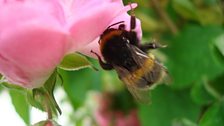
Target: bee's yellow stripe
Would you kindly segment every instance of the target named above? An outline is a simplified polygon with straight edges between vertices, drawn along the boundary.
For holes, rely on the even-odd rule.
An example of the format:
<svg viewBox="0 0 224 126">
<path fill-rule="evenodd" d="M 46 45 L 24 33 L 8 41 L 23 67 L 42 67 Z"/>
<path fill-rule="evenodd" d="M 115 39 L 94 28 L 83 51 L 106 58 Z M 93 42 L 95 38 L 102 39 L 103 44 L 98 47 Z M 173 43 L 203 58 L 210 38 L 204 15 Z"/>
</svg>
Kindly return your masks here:
<svg viewBox="0 0 224 126">
<path fill-rule="evenodd" d="M 144 75 L 144 74 L 149 72 L 152 71 L 152 70 L 154 66 L 154 57 L 150 57 L 152 58 L 148 58 L 144 63 L 141 68 L 138 69 L 130 74 L 127 75 L 122 78 L 122 80 L 127 81 L 125 82 L 130 82 L 126 84 L 134 84 L 141 79 Z"/>
</svg>

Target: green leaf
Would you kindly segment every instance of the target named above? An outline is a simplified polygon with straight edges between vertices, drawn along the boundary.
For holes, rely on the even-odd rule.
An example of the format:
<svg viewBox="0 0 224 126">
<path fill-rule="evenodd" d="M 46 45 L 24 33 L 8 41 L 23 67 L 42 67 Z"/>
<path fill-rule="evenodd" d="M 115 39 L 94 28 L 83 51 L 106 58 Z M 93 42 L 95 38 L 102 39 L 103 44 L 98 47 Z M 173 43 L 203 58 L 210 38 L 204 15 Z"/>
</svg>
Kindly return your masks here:
<svg viewBox="0 0 224 126">
<path fill-rule="evenodd" d="M 188 119 L 184 118 L 181 119 L 178 119 L 173 122 L 172 126 L 196 126 L 198 125 Z"/>
<path fill-rule="evenodd" d="M 3 77 L 0 73 L 0 92 L 2 89 L 2 84 L 1 86 L 2 77 Z"/>
<path fill-rule="evenodd" d="M 3 89 L 2 85 L 0 83 L 0 94 Z"/>
<path fill-rule="evenodd" d="M 64 84 L 63 85 L 66 92 L 68 96 L 71 101 L 74 108 L 80 107 L 84 103 L 87 92 L 87 91 L 92 90 L 100 90 L 102 85 L 101 84 L 101 75 L 102 75 L 100 71 L 95 71 L 91 69 L 82 69 L 78 71 L 68 71 L 60 70 L 60 73 L 63 77 Z"/>
<path fill-rule="evenodd" d="M 22 91 L 26 89 L 22 87 L 21 86 L 9 83 L 9 82 L 4 81 L 0 84 L 3 84 L 1 85 L 9 89 L 21 90 Z"/>
<path fill-rule="evenodd" d="M 204 8 L 202 7 L 203 8 L 198 8 L 197 12 L 198 16 L 198 19 L 202 25 L 214 24 L 221 25 L 222 25 L 223 21 L 223 17 L 221 7 L 220 9 L 220 4 L 216 4 L 216 5 L 212 7 L 212 6 Z"/>
<path fill-rule="evenodd" d="M 62 113 L 61 110 L 56 101 L 53 93 L 54 91 L 55 86 L 58 74 L 56 69 L 55 71 L 51 76 L 46 82 L 43 87 L 46 91 L 46 96 L 47 94 L 49 102 L 51 105 L 51 107 L 54 111 L 54 108 L 56 108 L 60 115 Z M 55 110 L 55 114 L 57 114 L 57 113 Z"/>
<path fill-rule="evenodd" d="M 67 70 L 72 71 L 77 70 L 88 67 L 92 67 L 91 63 L 89 62 L 87 58 L 81 55 L 76 53 L 71 53 L 73 54 L 69 54 L 65 56 L 61 63 L 58 67 L 64 70 Z"/>
<path fill-rule="evenodd" d="M 223 64 L 219 61 L 214 52 L 215 52 L 214 43 L 214 39 L 222 33 L 224 32 L 222 28 L 214 26 L 210 26 L 204 27 L 193 25 L 187 25 L 180 34 L 172 40 L 166 49 L 164 49 L 166 54 L 168 55 L 168 61 L 166 66 L 167 66 L 172 78 L 174 83 L 172 86 L 176 88 L 185 88 L 193 84 L 194 81 L 201 80 L 203 76 L 208 78 L 208 80 L 213 79 L 217 76 L 221 74 L 224 70 Z"/>
<path fill-rule="evenodd" d="M 20 86 L 13 84 L 11 84 L 5 80 L 6 79 L 2 77 L 4 76 L 2 76 L 0 84 L 0 91 L 5 87 L 9 89 L 10 89 L 9 92 L 11 97 L 12 103 L 13 104 L 16 111 L 19 115 L 24 121 L 27 125 L 28 124 L 30 123 L 29 110 L 30 110 L 28 102 L 25 95 L 23 94 L 27 92 L 27 90 L 26 89 Z"/>
<path fill-rule="evenodd" d="M 58 72 L 55 70 L 48 80 L 45 83 L 43 87 L 32 89 L 34 90 L 27 92 L 28 100 L 32 106 L 33 106 L 43 111 L 45 111 L 49 113 L 54 113 L 52 114 L 57 115 L 57 111 L 60 115 L 61 114 L 61 110 L 58 105 L 54 97 L 53 93 L 57 78 Z"/>
<path fill-rule="evenodd" d="M 219 3 L 217 0 L 203 0 L 204 4 L 209 5 L 215 5 Z M 220 2 L 221 2 L 221 1 L 220 0 Z M 220 4 L 220 6 L 221 6 L 221 5 Z"/>
<path fill-rule="evenodd" d="M 0 94 L 2 90 L 3 89 L 1 81 L 2 81 L 2 77 L 3 77 L 0 73 Z"/>
<path fill-rule="evenodd" d="M 199 123 L 199 126 L 224 126 L 224 103 L 223 101 L 219 101 L 221 102 L 218 102 L 212 105 L 205 113 L 201 119 Z"/>
<path fill-rule="evenodd" d="M 139 105 L 140 109 L 139 113 L 140 117 L 140 121 L 142 122 L 142 126 L 171 126 L 171 124 L 174 124 L 177 119 L 186 118 L 193 122 L 197 122 L 196 121 L 200 112 L 200 106 L 196 105 L 191 99 L 190 97 L 189 90 L 184 90 L 176 91 L 169 88 L 163 85 L 160 85 L 152 91 L 151 97 L 152 99 L 152 104 L 148 106 L 146 105 Z"/>
<path fill-rule="evenodd" d="M 224 34 L 222 34 L 218 36 L 214 41 L 216 45 L 216 46 L 224 57 Z"/>
<path fill-rule="evenodd" d="M 37 100 L 35 99 L 39 99 L 43 96 L 40 96 L 37 94 L 34 93 L 33 90 L 29 90 L 28 92 L 27 90 L 27 99 L 30 104 L 34 107 L 42 111 L 46 111 L 44 109 L 44 107 L 40 101 L 41 100 Z M 33 95 L 35 94 L 35 96 Z"/>
<path fill-rule="evenodd" d="M 206 91 L 205 85 L 203 81 L 200 81 L 196 82 L 193 86 L 191 90 L 191 96 L 194 102 L 200 105 L 206 105 L 211 103 L 215 100 L 213 96 L 212 98 L 212 94 L 211 96 L 207 90 Z"/>
<path fill-rule="evenodd" d="M 5 87 L 9 89 L 14 89 L 23 91 L 26 89 L 21 86 L 14 84 L 8 82 L 4 76 L 0 75 L 0 85 Z"/>
<path fill-rule="evenodd" d="M 103 90 L 107 92 L 115 92 L 123 89 L 124 88 L 124 84 L 120 81 L 118 76 L 116 72 L 114 71 L 102 71 L 102 80 L 101 78 L 102 82 Z"/>
<path fill-rule="evenodd" d="M 223 74 L 210 81 L 209 84 L 210 88 L 211 88 L 215 91 L 218 96 L 219 94 L 219 97 L 223 97 L 224 95 L 224 88 L 223 84 L 224 80 L 224 72 Z"/>
<path fill-rule="evenodd" d="M 28 126 L 30 123 L 30 108 L 26 98 L 26 95 L 24 95 L 25 91 L 23 92 L 16 90 L 9 90 L 9 93 L 11 97 L 12 103 L 16 111 L 19 115 L 24 121 Z"/>
<path fill-rule="evenodd" d="M 187 19 L 197 20 L 198 17 L 196 12 L 197 10 L 197 9 L 194 5 L 190 0 L 172 0 L 172 3 L 173 7 L 176 11 L 178 13 L 183 17 Z"/>
</svg>

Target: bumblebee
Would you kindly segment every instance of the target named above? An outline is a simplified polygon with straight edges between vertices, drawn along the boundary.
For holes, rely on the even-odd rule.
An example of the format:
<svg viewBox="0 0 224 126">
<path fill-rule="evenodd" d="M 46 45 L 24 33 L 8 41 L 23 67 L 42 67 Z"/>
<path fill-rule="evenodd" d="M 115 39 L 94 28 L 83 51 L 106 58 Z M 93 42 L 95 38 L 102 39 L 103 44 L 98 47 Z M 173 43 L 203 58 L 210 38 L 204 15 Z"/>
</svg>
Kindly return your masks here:
<svg viewBox="0 0 224 126">
<path fill-rule="evenodd" d="M 131 15 L 130 24 L 130 31 L 125 30 L 125 26 L 124 21 L 121 21 L 111 25 L 104 31 L 100 37 L 99 44 L 101 53 L 103 57 L 104 62 L 99 55 L 91 50 L 91 52 L 95 54 L 98 58 L 99 63 L 101 67 L 105 70 L 110 70 L 115 69 L 117 73 L 120 80 L 122 80 L 130 92 L 135 98 L 137 100 L 144 103 L 148 103 L 150 101 L 149 96 L 149 92 L 159 81 L 163 80 L 164 76 L 168 73 L 165 67 L 150 53 L 147 52 L 151 49 L 155 49 L 165 47 L 157 43 L 153 42 L 146 44 L 140 44 L 138 37 L 137 39 L 137 34 L 134 30 L 136 26 L 136 19 L 134 15 Z M 116 25 L 118 25 L 118 28 L 111 28 Z"/>
</svg>

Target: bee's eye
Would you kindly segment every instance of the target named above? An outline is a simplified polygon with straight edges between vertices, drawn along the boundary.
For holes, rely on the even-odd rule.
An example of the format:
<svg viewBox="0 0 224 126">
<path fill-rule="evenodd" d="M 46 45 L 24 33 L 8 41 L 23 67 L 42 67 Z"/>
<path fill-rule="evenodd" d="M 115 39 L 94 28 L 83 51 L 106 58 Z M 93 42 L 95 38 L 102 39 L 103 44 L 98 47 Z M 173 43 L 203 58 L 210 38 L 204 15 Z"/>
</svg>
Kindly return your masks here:
<svg viewBox="0 0 224 126">
<path fill-rule="evenodd" d="M 127 38 L 123 37 L 122 36 L 122 40 L 128 43 L 130 43 L 130 42 Z"/>
</svg>

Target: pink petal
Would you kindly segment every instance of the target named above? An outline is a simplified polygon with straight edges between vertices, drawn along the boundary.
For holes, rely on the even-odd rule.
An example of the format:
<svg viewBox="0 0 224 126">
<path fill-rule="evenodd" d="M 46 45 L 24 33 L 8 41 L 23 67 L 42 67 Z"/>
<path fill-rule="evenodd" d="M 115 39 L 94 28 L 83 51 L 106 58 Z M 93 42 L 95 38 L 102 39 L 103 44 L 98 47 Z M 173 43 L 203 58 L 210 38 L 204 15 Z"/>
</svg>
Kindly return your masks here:
<svg viewBox="0 0 224 126">
<path fill-rule="evenodd" d="M 115 17 L 121 14 L 126 13 L 129 9 L 130 11 L 130 6 L 124 7 L 121 1 L 97 0 L 92 0 L 90 1 L 85 0 L 81 1 L 75 1 L 73 8 L 74 13 L 73 14 L 69 19 L 67 19 L 70 23 L 69 27 L 73 38 L 73 44 L 71 48 L 71 51 L 75 51 L 82 48 L 84 46 L 88 44 L 98 37 L 108 26 Z M 77 7 L 81 5 L 83 6 L 79 7 Z M 137 5 L 132 5 L 135 6 Z"/>
<path fill-rule="evenodd" d="M 4 75 L 10 82 L 16 84 L 29 88 L 35 88 L 41 86 L 46 81 L 53 71 L 57 64 L 59 64 L 65 53 L 68 45 L 66 33 L 63 29 L 61 25 L 61 21 L 57 15 L 52 13 L 54 10 L 48 13 L 42 10 L 34 5 L 29 3 L 24 4 L 17 2 L 19 3 L 12 3 L 2 6 L 0 13 L 0 73 Z M 42 8 L 45 8 L 44 4 Z"/>
<path fill-rule="evenodd" d="M 98 42 L 99 40 L 99 36 L 89 44 L 83 48 L 78 51 L 88 56 L 96 58 L 96 56 L 90 52 L 92 50 L 97 53 L 100 54 L 101 54 L 100 49 L 99 51 L 99 46 Z M 130 29 L 130 17 L 131 19 L 130 15 L 126 14 L 128 13 L 124 13 L 122 14 L 121 14 L 115 18 L 113 20 L 108 26 L 112 24 L 116 23 L 120 21 L 125 21 L 126 30 L 129 31 Z M 136 18 L 136 26 L 135 30 L 137 34 L 138 39 L 141 41 L 142 35 L 141 23 L 139 19 Z M 114 28 L 118 28 L 119 25 L 115 25 L 117 26 L 114 26 Z M 105 27 L 104 31 L 106 29 Z"/>
<path fill-rule="evenodd" d="M 40 15 L 46 16 L 50 16 L 56 18 L 61 23 L 65 23 L 65 19 L 64 18 L 65 14 L 63 13 L 63 9 L 60 3 L 55 0 L 3 0 L 1 1 L 0 2 L 0 7 L 1 11 L 7 9 L 14 13 L 15 18 L 17 17 L 17 13 L 20 17 L 23 13 L 24 16 L 27 16 L 27 18 L 30 18 L 30 16 L 33 16 L 33 17 L 38 16 L 42 16 Z M 8 16 L 5 12 L 5 18 L 9 17 Z M 25 13 L 25 10 L 29 12 Z M 31 10 L 32 12 L 32 13 L 30 12 Z M 13 20 L 16 21 L 18 20 Z M 33 12 L 33 15 L 32 14 Z"/>
</svg>

